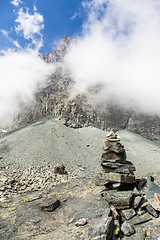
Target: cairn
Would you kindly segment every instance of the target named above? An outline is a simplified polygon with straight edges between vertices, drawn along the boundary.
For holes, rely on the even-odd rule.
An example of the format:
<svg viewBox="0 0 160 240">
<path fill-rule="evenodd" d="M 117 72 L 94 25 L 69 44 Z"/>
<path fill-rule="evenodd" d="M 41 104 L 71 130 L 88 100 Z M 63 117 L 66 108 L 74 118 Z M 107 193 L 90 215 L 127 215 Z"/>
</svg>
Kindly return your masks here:
<svg viewBox="0 0 160 240">
<path fill-rule="evenodd" d="M 103 174 L 104 184 L 106 188 L 120 190 L 129 190 L 134 188 L 135 184 L 135 177 L 133 172 L 135 171 L 135 167 L 132 162 L 126 160 L 126 152 L 123 145 L 120 143 L 120 139 L 118 135 L 112 131 L 106 136 L 105 144 L 106 145 L 102 147 L 103 151 L 101 158 L 102 162 L 101 161 L 101 165 L 103 169 Z"/>
</svg>

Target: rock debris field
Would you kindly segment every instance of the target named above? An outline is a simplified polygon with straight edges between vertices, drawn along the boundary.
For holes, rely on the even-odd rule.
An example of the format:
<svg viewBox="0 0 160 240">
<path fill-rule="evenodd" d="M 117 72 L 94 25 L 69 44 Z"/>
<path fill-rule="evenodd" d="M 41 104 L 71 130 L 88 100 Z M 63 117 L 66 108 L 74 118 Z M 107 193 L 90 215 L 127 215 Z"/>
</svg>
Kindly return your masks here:
<svg viewBox="0 0 160 240">
<path fill-rule="evenodd" d="M 101 198 L 100 193 L 104 188 L 101 186 L 95 186 L 95 176 L 102 171 L 101 162 L 102 149 L 107 133 L 99 129 L 92 127 L 72 129 L 65 126 L 59 121 L 49 116 L 38 122 L 13 131 L 9 133 L 2 133 L 0 137 L 0 239 L 10 239 L 14 240 L 31 239 L 45 240 L 56 239 L 63 240 L 67 239 L 76 240 L 89 239 L 90 233 L 93 229 L 93 227 L 105 212 L 106 206 Z M 136 170 L 134 173 L 136 178 L 141 178 L 150 175 L 157 176 L 158 181 L 160 174 L 160 146 L 158 142 L 152 142 L 134 133 L 125 130 L 121 130 L 117 132 L 125 149 L 128 161 L 131 161 L 135 166 Z M 41 201 L 52 196 L 58 204 L 56 207 L 54 205 L 48 206 L 49 200 Z M 54 168 L 63 164 L 65 168 L 64 174 L 58 174 Z M 46 209 L 54 209 L 53 213 L 42 212 L 42 208 Z M 146 231 L 149 231 L 146 224 L 143 235 L 145 238 Z M 146 239 L 158 239 L 155 237 Z M 129 239 L 124 237 L 123 239 Z"/>
<path fill-rule="evenodd" d="M 2 171 L 25 170 L 32 167 L 39 167 L 43 169 L 52 169 L 55 165 L 63 163 L 68 171 L 72 172 L 72 175 L 92 177 L 101 169 L 100 165 L 101 161 L 100 159 L 102 152 L 102 148 L 106 134 L 106 132 L 96 128 L 92 127 L 81 128 L 76 130 L 65 126 L 58 121 L 49 116 L 38 122 L 17 130 L 13 131 L 9 134 L 1 135 L 0 142 L 0 170 Z M 160 171 L 160 166 L 159 162 L 160 156 L 160 145 L 146 139 L 138 135 L 125 130 L 121 130 L 117 132 L 120 135 L 121 141 L 126 150 L 128 160 L 133 162 L 136 168 L 136 175 L 145 175 Z"/>
</svg>

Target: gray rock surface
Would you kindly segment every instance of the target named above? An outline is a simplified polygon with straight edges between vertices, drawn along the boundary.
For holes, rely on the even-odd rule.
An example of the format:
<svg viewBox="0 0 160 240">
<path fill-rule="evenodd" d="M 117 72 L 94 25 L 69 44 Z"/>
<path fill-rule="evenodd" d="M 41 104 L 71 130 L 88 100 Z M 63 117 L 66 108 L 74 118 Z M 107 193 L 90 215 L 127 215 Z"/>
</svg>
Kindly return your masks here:
<svg viewBox="0 0 160 240">
<path fill-rule="evenodd" d="M 121 228 L 122 231 L 125 236 L 129 236 L 135 233 L 135 229 L 134 226 L 129 223 L 129 222 L 125 221 L 122 225 Z"/>
</svg>

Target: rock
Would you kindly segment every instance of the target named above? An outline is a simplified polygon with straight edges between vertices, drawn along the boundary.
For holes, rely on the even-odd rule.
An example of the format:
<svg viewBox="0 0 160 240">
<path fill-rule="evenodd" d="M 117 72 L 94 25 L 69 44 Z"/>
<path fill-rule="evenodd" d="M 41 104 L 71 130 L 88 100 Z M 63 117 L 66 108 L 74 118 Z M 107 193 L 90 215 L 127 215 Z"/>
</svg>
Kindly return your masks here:
<svg viewBox="0 0 160 240">
<path fill-rule="evenodd" d="M 102 176 L 104 176 L 104 180 L 105 184 L 110 183 L 127 183 L 131 184 L 135 183 L 135 176 L 131 174 L 124 174 L 109 172 L 111 173 L 106 173 Z"/>
<path fill-rule="evenodd" d="M 87 220 L 83 218 L 84 219 L 79 219 L 75 224 L 75 226 L 80 227 L 78 226 L 83 226 L 87 224 Z"/>
<path fill-rule="evenodd" d="M 122 224 L 121 229 L 121 230 L 125 236 L 130 236 L 135 233 L 135 228 L 128 222 L 126 221 Z"/>
<path fill-rule="evenodd" d="M 152 204 L 148 204 L 146 207 L 147 212 L 156 218 L 160 217 L 159 216 L 157 212 L 151 205 Z"/>
<path fill-rule="evenodd" d="M 120 153 L 116 153 L 112 151 L 106 150 L 108 151 L 103 152 L 101 157 L 102 161 L 103 162 L 108 161 L 115 162 L 113 161 L 117 162 L 124 163 L 126 162 L 126 152 L 124 151 Z"/>
<path fill-rule="evenodd" d="M 121 213 L 122 220 L 125 219 L 123 220 L 128 220 L 132 218 L 136 215 L 136 213 L 134 209 L 128 209 L 126 210 L 122 210 Z"/>
<path fill-rule="evenodd" d="M 119 142 L 113 142 L 111 143 L 110 141 L 106 140 L 105 142 L 105 146 L 102 147 L 103 151 L 109 150 L 115 152 L 116 153 L 120 153 L 124 151 L 124 146 Z"/>
<path fill-rule="evenodd" d="M 106 139 L 110 141 L 111 140 L 116 140 L 117 141 L 118 140 L 119 142 L 120 138 L 112 129 L 106 136 Z"/>
<path fill-rule="evenodd" d="M 55 194 L 52 198 L 45 199 L 41 204 L 40 207 L 42 211 L 52 212 L 53 211 L 60 206 L 60 202 L 57 198 Z"/>
<path fill-rule="evenodd" d="M 107 240 L 105 239 L 110 240 L 112 239 L 112 237 L 114 229 L 114 222 L 113 217 L 110 216 L 111 211 L 110 208 L 107 208 L 104 214 L 97 224 L 94 226 L 94 230 L 93 231 L 91 240 L 104 240 L 102 239 Z"/>
<path fill-rule="evenodd" d="M 157 202 L 150 201 L 148 202 L 156 211 L 160 212 L 160 204 Z"/>
<path fill-rule="evenodd" d="M 64 165 L 62 164 L 60 165 L 55 167 L 54 169 L 54 173 L 59 174 L 68 174 L 66 170 Z"/>
<path fill-rule="evenodd" d="M 136 225 L 144 223 L 149 221 L 153 219 L 152 218 L 147 212 L 146 214 L 144 214 L 140 216 L 135 216 L 134 218 L 130 219 L 130 223 L 133 223 L 131 224 Z"/>
<path fill-rule="evenodd" d="M 140 216 L 146 213 L 146 210 L 140 210 L 136 213 Z"/>
<path fill-rule="evenodd" d="M 128 174 L 131 173 L 136 170 L 134 165 L 132 165 L 134 164 L 128 161 L 125 162 L 127 163 L 125 163 L 121 164 L 123 163 L 113 162 L 103 162 L 101 165 L 103 168 L 105 172 L 109 172 L 124 173 Z"/>
<path fill-rule="evenodd" d="M 109 191 L 102 191 L 101 194 L 104 199 L 108 202 L 113 205 L 118 209 L 120 210 L 121 209 L 125 209 L 130 208 L 131 203 L 133 198 L 132 191 L 119 191 L 111 190 Z"/>
<path fill-rule="evenodd" d="M 153 177 L 149 176 L 147 178 L 147 185 L 146 196 L 147 200 L 152 201 L 154 201 L 154 194 L 156 193 L 160 193 L 160 185 L 158 183 L 154 182 L 154 181 Z"/>
<path fill-rule="evenodd" d="M 144 187 L 146 185 L 147 181 L 144 177 L 143 179 L 138 179 L 136 182 L 136 186 L 138 191 L 141 191 Z"/>
<path fill-rule="evenodd" d="M 110 207 L 112 214 L 112 215 L 114 219 L 115 220 L 119 219 L 119 214 L 116 209 L 115 206 L 111 205 Z"/>
<path fill-rule="evenodd" d="M 105 185 L 104 174 L 105 173 L 100 173 L 96 174 L 94 181 L 95 181 L 95 185 L 98 186 L 104 186 Z"/>
<path fill-rule="evenodd" d="M 133 206 L 136 210 L 139 206 L 140 208 L 140 205 L 142 202 L 144 198 L 143 198 L 140 196 L 136 196 L 134 199 Z"/>
</svg>

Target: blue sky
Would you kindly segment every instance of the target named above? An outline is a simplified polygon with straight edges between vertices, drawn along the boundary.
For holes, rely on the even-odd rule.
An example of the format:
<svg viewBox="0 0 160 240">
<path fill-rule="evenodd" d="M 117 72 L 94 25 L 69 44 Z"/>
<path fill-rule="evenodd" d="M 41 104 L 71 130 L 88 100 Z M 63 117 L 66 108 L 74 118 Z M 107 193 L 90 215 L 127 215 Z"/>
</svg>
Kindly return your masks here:
<svg viewBox="0 0 160 240">
<path fill-rule="evenodd" d="M 25 12 L 27 8 L 30 15 L 34 14 L 34 7 L 36 7 L 38 13 L 43 16 L 44 20 L 43 22 L 44 28 L 40 31 L 43 36 L 43 47 L 41 47 L 40 52 L 44 54 L 52 51 L 57 42 L 65 35 L 67 34 L 73 37 L 77 35 L 81 34 L 82 28 L 82 22 L 85 17 L 84 10 L 82 7 L 82 0 L 22 0 L 17 6 L 10 1 L 17 2 L 20 0 L 1 0 L 0 3 L 0 45 L 0 50 L 5 49 L 10 47 L 14 47 L 12 41 L 17 41 L 23 47 L 27 46 L 30 40 L 25 40 L 21 33 L 16 34 L 15 29 L 17 24 L 15 21 L 17 18 L 20 8 L 24 9 Z M 4 34 L 4 30 L 8 34 Z"/>
</svg>

